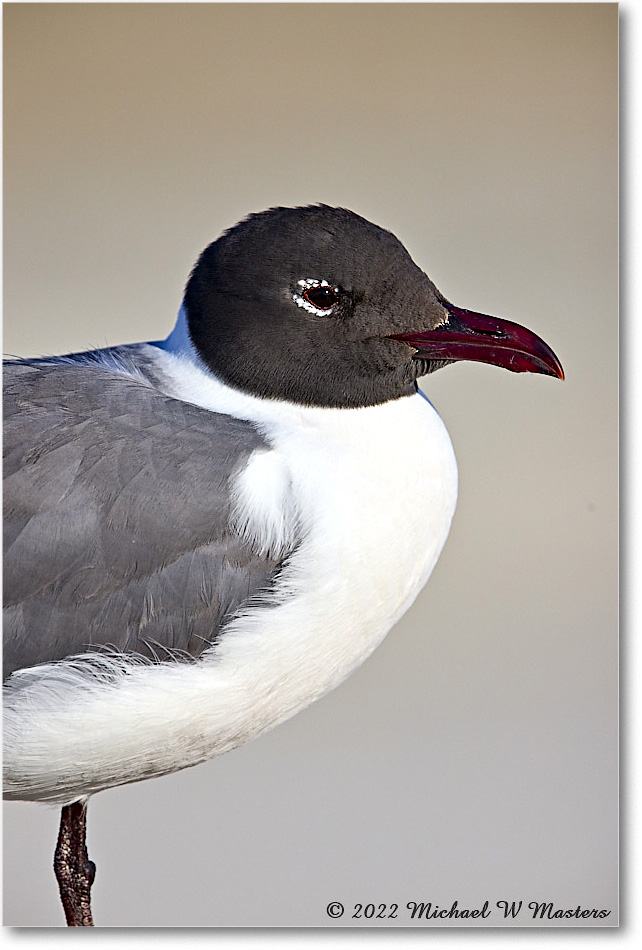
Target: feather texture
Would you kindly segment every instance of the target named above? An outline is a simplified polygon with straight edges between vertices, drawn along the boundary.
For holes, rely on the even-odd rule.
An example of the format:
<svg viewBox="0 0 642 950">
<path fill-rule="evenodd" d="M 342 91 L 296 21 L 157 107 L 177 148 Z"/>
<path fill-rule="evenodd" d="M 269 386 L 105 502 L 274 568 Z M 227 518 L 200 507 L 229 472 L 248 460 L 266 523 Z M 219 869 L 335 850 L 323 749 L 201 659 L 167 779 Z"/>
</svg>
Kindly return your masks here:
<svg viewBox="0 0 642 950">
<path fill-rule="evenodd" d="M 281 539 L 275 556 L 250 544 L 231 525 L 230 485 L 255 451 L 265 457 L 266 441 L 249 422 L 205 411 L 161 393 L 154 384 L 149 363 L 125 346 L 97 362 L 93 357 L 8 363 L 5 367 L 5 482 L 5 615 L 4 673 L 103 647 L 162 661 L 172 654 L 196 658 L 216 637 L 223 623 L 240 605 L 271 584 L 295 538 Z"/>
</svg>

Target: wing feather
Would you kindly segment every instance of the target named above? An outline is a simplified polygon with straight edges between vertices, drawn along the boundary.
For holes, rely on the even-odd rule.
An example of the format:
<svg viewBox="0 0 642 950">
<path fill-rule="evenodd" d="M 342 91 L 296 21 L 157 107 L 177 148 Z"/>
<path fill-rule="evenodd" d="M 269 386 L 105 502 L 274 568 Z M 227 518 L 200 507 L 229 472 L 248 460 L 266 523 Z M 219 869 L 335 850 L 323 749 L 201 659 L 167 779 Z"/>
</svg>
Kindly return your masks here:
<svg viewBox="0 0 642 950">
<path fill-rule="evenodd" d="M 4 673 L 100 648 L 140 654 L 161 661 L 170 655 L 196 658 L 216 639 L 226 619 L 252 598 L 271 589 L 284 561 L 259 555 L 230 528 L 229 480 L 241 470 L 254 450 L 267 448 L 264 439 L 250 423 L 208 411 L 165 395 L 139 365 L 134 373 L 126 372 L 135 347 L 111 351 L 110 362 L 84 357 L 6 363 L 4 377 L 5 636 Z"/>
</svg>

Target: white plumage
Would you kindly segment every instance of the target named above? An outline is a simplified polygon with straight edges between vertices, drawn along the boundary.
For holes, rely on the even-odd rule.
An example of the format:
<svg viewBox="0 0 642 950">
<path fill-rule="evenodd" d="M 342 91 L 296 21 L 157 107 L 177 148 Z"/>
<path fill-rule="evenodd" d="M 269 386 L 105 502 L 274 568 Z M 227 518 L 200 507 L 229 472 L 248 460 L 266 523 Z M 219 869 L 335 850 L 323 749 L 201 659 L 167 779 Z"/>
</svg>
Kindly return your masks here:
<svg viewBox="0 0 642 950">
<path fill-rule="evenodd" d="M 442 421 L 428 400 L 420 394 L 371 407 L 352 409 L 316 408 L 254 397 L 224 385 L 200 364 L 181 327 L 182 315 L 164 350 L 150 346 L 168 393 L 205 408 L 257 423 L 272 448 L 255 452 L 233 486 L 236 524 L 259 553 L 290 551 L 298 525 L 304 540 L 295 548 L 271 595 L 272 609 L 246 607 L 226 628 L 225 637 L 194 663 L 156 665 L 120 658 L 68 660 L 13 674 L 5 706 L 5 796 L 65 803 L 107 787 L 178 770 L 233 748 L 279 723 L 336 686 L 374 650 L 394 623 L 408 609 L 430 575 L 446 539 L 456 503 L 457 473 L 451 443 Z M 298 597 L 279 599 L 295 583 Z"/>
</svg>

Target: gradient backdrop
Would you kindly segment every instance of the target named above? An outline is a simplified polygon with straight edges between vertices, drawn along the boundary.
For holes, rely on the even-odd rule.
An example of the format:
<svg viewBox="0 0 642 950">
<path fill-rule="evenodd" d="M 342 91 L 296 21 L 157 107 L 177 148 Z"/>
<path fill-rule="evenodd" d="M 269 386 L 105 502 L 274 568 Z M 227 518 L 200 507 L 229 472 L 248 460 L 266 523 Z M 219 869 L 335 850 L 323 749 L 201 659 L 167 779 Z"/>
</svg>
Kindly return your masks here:
<svg viewBox="0 0 642 950">
<path fill-rule="evenodd" d="M 487 899 L 495 913 L 479 925 L 543 926 L 526 910 L 504 923 L 497 901 L 554 901 L 556 908 L 606 908 L 612 913 L 596 925 L 614 926 L 617 919 L 617 178 L 617 6 L 613 4 L 264 4 L 5 5 L 5 353 L 32 355 L 164 337 L 172 327 L 188 270 L 204 245 L 248 212 L 279 204 L 326 203 L 346 206 L 395 232 L 453 303 L 522 322 L 543 336 L 564 362 L 566 383 L 462 362 L 424 380 L 423 387 L 448 424 L 460 465 L 460 501 L 449 541 L 429 585 L 375 655 L 339 689 L 273 732 L 215 761 L 173 776 L 101 793 L 89 805 L 89 850 L 98 867 L 94 896 L 95 921 L 104 926 L 356 926 L 354 903 L 399 903 L 399 919 L 366 922 L 370 926 L 408 925 L 407 901 L 479 908 Z M 5 809 L 5 924 L 60 926 L 63 919 L 51 866 L 59 811 L 30 804 L 10 804 Z M 334 900 L 348 908 L 341 922 L 328 921 L 324 908 Z M 596 921 L 550 921 L 579 927 Z"/>
</svg>

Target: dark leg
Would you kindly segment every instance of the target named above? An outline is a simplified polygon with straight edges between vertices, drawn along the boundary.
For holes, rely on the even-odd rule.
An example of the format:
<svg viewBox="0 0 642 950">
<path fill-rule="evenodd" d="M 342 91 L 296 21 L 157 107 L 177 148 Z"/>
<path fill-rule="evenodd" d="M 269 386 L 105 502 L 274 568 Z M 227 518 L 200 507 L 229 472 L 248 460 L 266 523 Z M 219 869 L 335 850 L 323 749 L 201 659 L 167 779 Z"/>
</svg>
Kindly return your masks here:
<svg viewBox="0 0 642 950">
<path fill-rule="evenodd" d="M 90 906 L 90 892 L 95 876 L 95 864 L 88 859 L 86 844 L 86 801 L 77 801 L 62 808 L 60 828 L 54 859 L 54 869 L 68 926 L 94 926 Z"/>
</svg>

